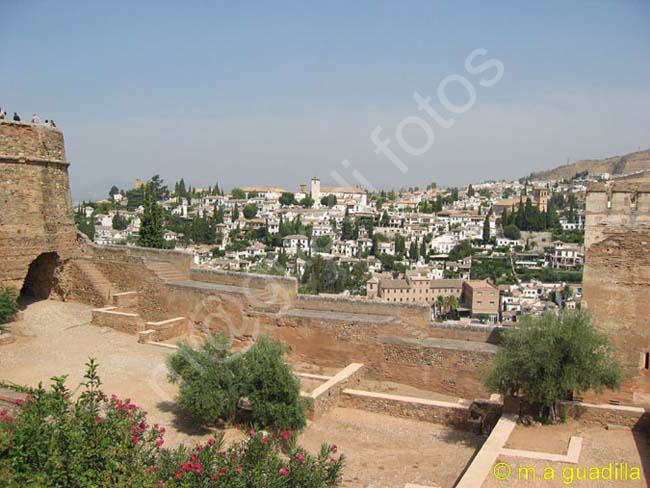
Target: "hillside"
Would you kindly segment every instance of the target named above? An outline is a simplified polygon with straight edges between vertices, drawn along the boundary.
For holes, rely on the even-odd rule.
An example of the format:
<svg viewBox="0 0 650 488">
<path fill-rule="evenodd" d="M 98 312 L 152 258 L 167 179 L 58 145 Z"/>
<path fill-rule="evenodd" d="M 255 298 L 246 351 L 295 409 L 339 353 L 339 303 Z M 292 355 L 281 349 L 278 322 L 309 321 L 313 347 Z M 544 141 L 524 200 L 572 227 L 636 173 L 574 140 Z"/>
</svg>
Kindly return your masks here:
<svg viewBox="0 0 650 488">
<path fill-rule="evenodd" d="M 531 173 L 530 178 L 540 180 L 549 180 L 570 179 L 578 173 L 586 171 L 590 174 L 608 173 L 611 175 L 628 175 L 650 170 L 650 149 L 645 150 L 599 160 L 581 160 L 570 164 L 559 166 L 551 170 L 535 172 Z"/>
</svg>

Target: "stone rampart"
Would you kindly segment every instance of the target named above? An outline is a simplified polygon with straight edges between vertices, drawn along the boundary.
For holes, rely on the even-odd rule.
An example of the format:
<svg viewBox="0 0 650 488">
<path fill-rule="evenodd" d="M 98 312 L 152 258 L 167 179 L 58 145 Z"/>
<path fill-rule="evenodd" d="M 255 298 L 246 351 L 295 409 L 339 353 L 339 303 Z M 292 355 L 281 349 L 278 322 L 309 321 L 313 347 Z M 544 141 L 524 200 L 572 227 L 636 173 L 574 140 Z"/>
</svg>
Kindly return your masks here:
<svg viewBox="0 0 650 488">
<path fill-rule="evenodd" d="M 597 327 L 608 335 L 625 370 L 627 381 L 620 393 L 613 393 L 608 397 L 626 403 L 650 405 L 650 326 L 647 319 L 650 315 L 650 221 L 650 183 L 615 182 L 609 185 L 597 184 L 590 186 L 586 197 L 585 240 L 585 265 L 583 283 L 583 304 L 593 313 Z"/>
<path fill-rule="evenodd" d="M 0 282 L 21 289 L 27 277 L 30 266 L 40 255 L 47 254 L 39 263 L 43 268 L 35 267 L 31 280 L 34 286 L 40 281 L 51 281 L 53 270 L 61 260 L 69 259 L 75 250 L 76 231 L 74 224 L 63 135 L 58 129 L 26 123 L 0 122 Z M 38 288 L 38 294 L 50 293 L 51 286 Z"/>
</svg>

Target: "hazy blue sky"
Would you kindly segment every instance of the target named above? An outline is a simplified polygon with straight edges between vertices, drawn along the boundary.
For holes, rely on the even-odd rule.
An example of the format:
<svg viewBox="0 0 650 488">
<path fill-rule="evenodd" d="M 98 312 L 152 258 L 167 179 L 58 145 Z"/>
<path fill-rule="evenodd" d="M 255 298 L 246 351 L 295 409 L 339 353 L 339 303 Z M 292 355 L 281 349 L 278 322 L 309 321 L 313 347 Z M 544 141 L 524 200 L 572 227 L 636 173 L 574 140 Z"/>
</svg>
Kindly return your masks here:
<svg viewBox="0 0 650 488">
<path fill-rule="evenodd" d="M 650 147 L 650 1 L 391 1 L 292 2 L 146 1 L 0 1 L 0 106 L 10 112 L 17 111 L 26 119 L 35 111 L 44 119 L 52 117 L 65 132 L 74 198 L 104 196 L 112 184 L 127 188 L 136 176 L 145 179 L 157 172 L 170 183 L 183 176 L 191 185 L 280 185 L 292 189 L 316 175 L 326 184 L 335 170 L 352 185 L 356 184 L 355 170 L 377 187 L 423 186 L 432 180 L 446 186 L 491 178 L 514 178 L 570 160 L 614 155 Z M 431 105 L 445 117 L 450 116 L 437 95 L 439 82 L 449 75 L 463 75 L 476 90 L 476 104 L 445 130 L 417 109 L 413 92 L 432 97 Z M 396 126 L 407 117 L 419 116 L 431 122 L 435 141 L 426 153 L 411 157 L 396 142 Z M 496 69 L 473 75 L 465 71 L 465 58 L 476 48 L 486 48 L 487 55 L 475 59 L 474 66 L 494 57 L 504 65 L 503 78 L 493 87 L 480 86 L 479 79 L 493 77 Z M 379 124 L 392 149 L 409 169 L 404 173 L 376 151 L 368 135 Z M 410 124 L 403 137 L 415 147 L 426 142 L 425 132 Z M 447 94 L 454 103 L 464 104 L 468 94 L 452 83 Z"/>
</svg>

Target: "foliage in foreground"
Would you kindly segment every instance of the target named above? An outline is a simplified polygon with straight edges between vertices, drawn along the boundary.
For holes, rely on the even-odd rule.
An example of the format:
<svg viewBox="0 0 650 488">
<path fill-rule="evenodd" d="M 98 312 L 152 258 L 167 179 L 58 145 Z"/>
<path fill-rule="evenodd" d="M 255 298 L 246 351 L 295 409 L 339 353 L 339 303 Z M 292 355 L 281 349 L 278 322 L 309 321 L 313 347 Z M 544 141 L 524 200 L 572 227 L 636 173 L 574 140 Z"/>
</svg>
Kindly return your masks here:
<svg viewBox="0 0 650 488">
<path fill-rule="evenodd" d="M 33 389 L 24 402 L 16 401 L 17 414 L 0 410 L 0 477 L 3 487 L 14 488 L 29 486 L 51 488 L 76 488 L 128 486 L 132 488 L 158 487 L 249 488 L 323 488 L 335 486 L 340 482 L 344 456 L 335 457 L 337 446 L 323 445 L 318 455 L 311 455 L 298 446 L 292 431 L 281 431 L 278 436 L 250 430 L 245 433 L 246 439 L 227 448 L 223 447 L 223 436 L 219 435 L 191 449 L 182 445 L 174 449 L 162 448 L 165 428 L 148 424 L 145 413 L 127 399 L 121 400 L 115 396 L 108 398 L 101 391 L 96 362 L 90 360 L 81 393 L 76 401 L 72 401 L 63 377 L 52 378 L 54 382 L 49 392 L 41 387 Z"/>
<path fill-rule="evenodd" d="M 14 317 L 19 310 L 17 299 L 18 299 L 18 293 L 16 289 L 9 287 L 4 287 L 0 287 L 0 324 L 6 323 Z"/>
<path fill-rule="evenodd" d="M 211 335 L 196 349 L 185 343 L 179 344 L 179 350 L 168 358 L 168 364 L 170 381 L 179 383 L 178 404 L 197 419 L 205 423 L 213 423 L 219 420 L 228 422 L 239 421 L 259 428 L 280 430 L 285 429 L 301 429 L 306 425 L 305 410 L 308 404 L 300 398 L 300 385 L 283 357 L 286 346 L 265 336 L 261 337 L 244 353 L 232 353 L 230 343 L 226 335 Z M 241 402 L 247 403 L 251 409 L 239 409 Z"/>
<path fill-rule="evenodd" d="M 503 346 L 496 355 L 492 368 L 486 375 L 485 382 L 489 389 L 507 395 L 523 395 L 529 400 L 541 406 L 540 417 L 553 423 L 557 418 L 559 401 L 572 399 L 573 395 L 592 389 L 601 393 L 604 388 L 615 389 L 620 387 L 623 376 L 621 367 L 613 357 L 613 350 L 607 338 L 595 329 L 591 316 L 585 310 L 564 310 L 558 315 L 548 313 L 540 317 L 527 316 L 522 319 L 518 326 L 506 331 L 503 336 Z"/>
</svg>

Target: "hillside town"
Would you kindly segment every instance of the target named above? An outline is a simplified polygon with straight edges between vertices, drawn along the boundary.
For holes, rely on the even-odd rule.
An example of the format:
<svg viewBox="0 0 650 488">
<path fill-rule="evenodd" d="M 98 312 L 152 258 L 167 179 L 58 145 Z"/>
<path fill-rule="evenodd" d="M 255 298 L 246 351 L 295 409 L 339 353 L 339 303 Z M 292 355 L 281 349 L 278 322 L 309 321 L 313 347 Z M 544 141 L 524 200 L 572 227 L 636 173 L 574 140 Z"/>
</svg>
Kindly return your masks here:
<svg viewBox="0 0 650 488">
<path fill-rule="evenodd" d="M 218 184 L 204 188 L 189 187 L 182 178 L 171 190 L 157 174 L 147 182 L 136 180 L 133 189 L 111 188 L 107 200 L 79 203 L 76 212 L 76 226 L 97 244 L 111 246 L 143 245 L 191 252 L 195 264 L 201 268 L 297 277 L 302 294 L 350 294 L 364 299 L 430 305 L 433 320 L 480 324 L 515 323 L 522 314 L 540 315 L 547 311 L 580 307 L 584 235 L 584 196 L 589 181 L 609 179 L 609 174 L 577 174 L 573 179 L 545 180 L 490 181 L 461 188 L 438 188 L 436 184 L 390 191 L 369 192 L 361 188 L 324 186 L 317 177 L 293 190 L 266 186 L 246 186 L 226 192 Z"/>
</svg>

